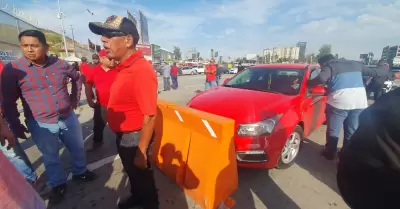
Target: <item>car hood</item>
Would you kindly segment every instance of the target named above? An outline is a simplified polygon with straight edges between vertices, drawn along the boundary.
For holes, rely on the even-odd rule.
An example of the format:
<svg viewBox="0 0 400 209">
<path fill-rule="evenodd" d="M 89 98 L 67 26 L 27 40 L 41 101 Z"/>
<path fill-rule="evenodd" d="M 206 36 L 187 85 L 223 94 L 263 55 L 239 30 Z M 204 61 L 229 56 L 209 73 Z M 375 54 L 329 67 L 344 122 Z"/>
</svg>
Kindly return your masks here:
<svg viewBox="0 0 400 209">
<path fill-rule="evenodd" d="M 245 123 L 256 122 L 276 115 L 285 112 L 293 103 L 293 99 L 297 96 L 291 96 L 280 94 L 258 91 L 234 88 L 220 86 L 201 93 L 192 98 L 188 104 L 189 107 L 214 114 L 233 119 L 238 123 Z"/>
</svg>

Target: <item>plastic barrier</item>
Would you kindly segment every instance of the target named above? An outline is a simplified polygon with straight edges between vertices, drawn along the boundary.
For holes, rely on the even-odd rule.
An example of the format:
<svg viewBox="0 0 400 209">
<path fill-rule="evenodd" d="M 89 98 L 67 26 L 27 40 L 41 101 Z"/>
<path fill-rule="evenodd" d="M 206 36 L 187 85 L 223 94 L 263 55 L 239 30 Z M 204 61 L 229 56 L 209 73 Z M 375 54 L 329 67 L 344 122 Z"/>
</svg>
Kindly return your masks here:
<svg viewBox="0 0 400 209">
<path fill-rule="evenodd" d="M 29 185 L 21 174 L 17 170 L 11 162 L 5 157 L 1 151 L 0 152 L 0 204 L 0 208 L 18 209 L 45 209 L 46 207 L 44 202 L 34 189 Z"/>
<path fill-rule="evenodd" d="M 234 120 L 192 109 L 188 107 L 177 105 L 160 100 L 158 106 L 159 114 L 157 118 L 155 144 L 153 148 L 153 157 L 157 165 L 166 175 L 172 179 L 200 206 L 205 209 L 214 209 L 224 206 L 227 208 L 233 207 L 234 201 L 229 198 L 237 189 L 238 185 L 238 177 L 236 159 L 236 155 L 233 141 L 234 131 Z"/>
</svg>

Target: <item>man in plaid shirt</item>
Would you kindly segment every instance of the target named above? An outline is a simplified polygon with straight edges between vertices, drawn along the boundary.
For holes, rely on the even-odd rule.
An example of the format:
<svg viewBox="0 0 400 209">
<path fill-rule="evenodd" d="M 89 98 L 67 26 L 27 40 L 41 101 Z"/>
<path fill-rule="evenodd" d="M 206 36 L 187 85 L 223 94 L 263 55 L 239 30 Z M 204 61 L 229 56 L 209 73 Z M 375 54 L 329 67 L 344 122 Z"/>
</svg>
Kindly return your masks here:
<svg viewBox="0 0 400 209">
<path fill-rule="evenodd" d="M 5 118 L 9 123 L 12 130 L 18 138 L 26 138 L 25 133 L 28 130 L 20 123 L 16 102 L 19 97 L 21 99 L 26 120 L 26 124 L 33 140 L 42 154 L 47 176 L 48 182 L 52 189 L 50 197 L 50 204 L 57 204 L 63 199 L 66 187 L 66 176 L 63 171 L 59 154 L 59 139 L 63 142 L 71 153 L 73 178 L 75 180 L 86 181 L 92 181 L 95 177 L 94 173 L 88 170 L 86 166 L 86 159 L 83 138 L 81 126 L 73 110 L 77 107 L 80 96 L 82 85 L 80 74 L 71 66 L 66 62 L 55 57 L 46 55 L 49 48 L 43 33 L 36 30 L 27 30 L 19 33 L 19 38 L 20 44 L 24 57 L 5 65 L 1 76 L 2 102 L 2 107 Z M 70 96 L 67 85 L 70 78 L 73 86 Z"/>
</svg>

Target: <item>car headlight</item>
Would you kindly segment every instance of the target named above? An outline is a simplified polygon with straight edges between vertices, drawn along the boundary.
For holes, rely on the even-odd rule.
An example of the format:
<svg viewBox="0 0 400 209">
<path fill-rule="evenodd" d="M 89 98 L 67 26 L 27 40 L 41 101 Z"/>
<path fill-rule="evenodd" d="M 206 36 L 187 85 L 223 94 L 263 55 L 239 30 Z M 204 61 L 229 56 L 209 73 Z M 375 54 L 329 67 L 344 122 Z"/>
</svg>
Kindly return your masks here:
<svg viewBox="0 0 400 209">
<path fill-rule="evenodd" d="M 276 124 L 279 120 L 281 118 L 282 114 L 278 114 L 280 115 L 255 123 L 247 124 L 240 124 L 236 134 L 239 136 L 259 136 L 271 134 Z"/>
</svg>

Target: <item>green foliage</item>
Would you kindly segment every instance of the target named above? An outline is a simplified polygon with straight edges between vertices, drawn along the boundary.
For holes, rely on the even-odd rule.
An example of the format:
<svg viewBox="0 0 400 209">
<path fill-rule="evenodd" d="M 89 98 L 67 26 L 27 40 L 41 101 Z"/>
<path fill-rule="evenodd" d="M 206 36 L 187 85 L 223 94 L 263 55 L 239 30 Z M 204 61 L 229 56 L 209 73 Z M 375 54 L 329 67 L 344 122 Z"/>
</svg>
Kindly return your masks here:
<svg viewBox="0 0 400 209">
<path fill-rule="evenodd" d="M 320 47 L 319 52 L 317 56 L 317 60 L 318 59 L 323 56 L 326 55 L 331 54 L 331 45 L 329 44 L 324 44 Z"/>
<path fill-rule="evenodd" d="M 174 55 L 174 59 L 177 60 L 181 60 L 182 58 L 180 47 L 175 46 L 172 48 L 174 48 L 173 53 Z"/>
</svg>

